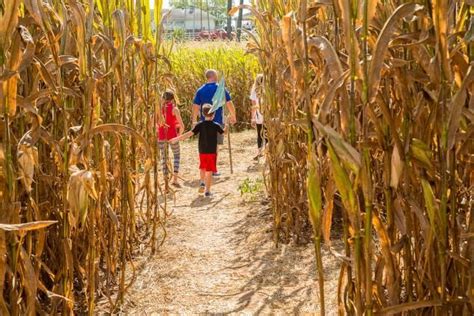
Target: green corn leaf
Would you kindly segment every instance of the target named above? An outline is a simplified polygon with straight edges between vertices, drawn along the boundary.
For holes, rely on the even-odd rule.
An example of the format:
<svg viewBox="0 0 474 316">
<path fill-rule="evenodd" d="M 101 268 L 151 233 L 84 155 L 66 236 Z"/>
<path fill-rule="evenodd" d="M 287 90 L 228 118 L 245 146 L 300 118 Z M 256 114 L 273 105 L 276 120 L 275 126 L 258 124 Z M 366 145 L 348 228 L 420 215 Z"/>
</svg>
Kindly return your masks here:
<svg viewBox="0 0 474 316">
<path fill-rule="evenodd" d="M 321 183 L 320 176 L 315 159 L 311 153 L 310 155 L 310 163 L 307 181 L 307 185 L 309 205 L 309 213 L 311 221 L 315 235 L 319 233 L 321 225 L 322 208 L 322 204 Z"/>
<path fill-rule="evenodd" d="M 426 167 L 432 170 L 433 166 L 433 165 L 431 161 L 432 159 L 432 154 L 430 149 L 425 143 L 418 139 L 414 138 L 411 143 L 410 146 L 410 150 L 413 157 L 420 162 Z"/>
<path fill-rule="evenodd" d="M 437 218 L 437 213 L 438 213 L 434 194 L 432 190 L 432 188 L 428 181 L 424 179 L 421 180 L 421 181 L 425 203 L 425 204 L 432 230 L 436 232 L 437 234 L 439 231 L 437 222 L 438 216 Z"/>
<path fill-rule="evenodd" d="M 355 224 L 356 220 L 356 200 L 355 193 L 352 187 L 352 184 L 346 171 L 342 167 L 340 160 L 330 142 L 326 142 L 328 147 L 331 164 L 337 189 L 338 189 L 341 195 L 342 201 L 345 207 L 349 213 L 352 223 Z"/>
</svg>

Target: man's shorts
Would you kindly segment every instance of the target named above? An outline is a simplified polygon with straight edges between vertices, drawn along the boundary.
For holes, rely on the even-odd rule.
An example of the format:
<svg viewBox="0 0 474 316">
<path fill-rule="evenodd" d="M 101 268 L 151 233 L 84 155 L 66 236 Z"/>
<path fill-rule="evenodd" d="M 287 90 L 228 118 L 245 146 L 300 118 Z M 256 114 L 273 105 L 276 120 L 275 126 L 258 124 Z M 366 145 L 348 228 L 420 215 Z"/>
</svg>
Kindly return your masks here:
<svg viewBox="0 0 474 316">
<path fill-rule="evenodd" d="M 200 153 L 199 155 L 200 161 L 199 169 L 216 173 L 217 171 L 216 162 L 217 158 L 217 154 L 204 154 Z"/>
<path fill-rule="evenodd" d="M 217 136 L 217 144 L 219 145 L 223 145 L 224 143 L 224 134 L 220 134 L 220 132 Z M 223 124 L 219 124 L 223 130 L 225 127 L 225 125 Z"/>
</svg>

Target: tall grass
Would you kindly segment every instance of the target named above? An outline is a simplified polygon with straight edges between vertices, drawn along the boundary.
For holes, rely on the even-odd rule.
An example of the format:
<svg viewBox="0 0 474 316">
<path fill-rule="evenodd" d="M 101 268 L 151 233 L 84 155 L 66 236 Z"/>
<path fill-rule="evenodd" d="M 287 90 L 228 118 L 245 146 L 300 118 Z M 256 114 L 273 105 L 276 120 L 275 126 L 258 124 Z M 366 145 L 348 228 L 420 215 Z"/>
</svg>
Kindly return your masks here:
<svg viewBox="0 0 474 316">
<path fill-rule="evenodd" d="M 301 235 L 302 224 L 308 217 L 312 225 L 319 282 L 321 311 L 324 315 L 324 272 L 320 248 L 329 248 L 341 262 L 338 292 L 339 314 L 360 315 L 412 315 L 470 315 L 474 312 L 473 279 L 474 224 L 473 215 L 473 145 L 474 125 L 472 113 L 473 83 L 472 8 L 468 2 L 375 0 L 357 1 L 295 1 L 263 0 L 250 7 L 256 18 L 258 36 L 250 46 L 262 66 L 266 82 L 263 111 L 269 128 L 268 175 L 266 179 L 273 203 L 275 240 L 279 241 L 282 235 L 297 237 Z M 344 251 L 338 254 L 331 246 L 332 220 L 335 209 L 342 211 Z"/>
<path fill-rule="evenodd" d="M 246 53 L 245 46 L 239 43 L 217 42 L 200 42 L 196 43 L 184 43 L 169 47 L 170 51 L 169 58 L 173 71 L 175 89 L 179 99 L 179 105 L 183 115 L 183 119 L 187 125 L 190 121 L 190 116 L 194 94 L 199 87 L 206 82 L 204 74 L 207 69 L 216 69 L 219 73 L 225 77 L 226 85 L 233 99 L 237 114 L 237 118 L 240 123 L 238 127 L 247 127 L 250 121 L 251 105 L 249 98 L 250 90 L 256 74 L 259 70 L 259 66 L 256 58 L 252 55 Z"/>
</svg>

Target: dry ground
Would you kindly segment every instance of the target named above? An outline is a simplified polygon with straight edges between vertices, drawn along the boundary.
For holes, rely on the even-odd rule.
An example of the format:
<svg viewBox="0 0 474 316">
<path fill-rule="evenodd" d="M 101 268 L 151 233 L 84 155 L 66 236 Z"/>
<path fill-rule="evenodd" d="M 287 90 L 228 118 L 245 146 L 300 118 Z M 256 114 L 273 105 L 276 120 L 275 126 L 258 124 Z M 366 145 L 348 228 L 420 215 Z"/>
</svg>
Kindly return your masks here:
<svg viewBox="0 0 474 316">
<path fill-rule="evenodd" d="M 167 223 L 168 237 L 157 255 L 146 262 L 128 293 L 123 311 L 124 315 L 199 314 L 300 314 L 318 312 L 318 297 L 312 246 L 283 245 L 276 249 L 271 236 L 271 210 L 259 201 L 250 202 L 241 197 L 238 187 L 247 178 L 251 179 L 262 178 L 261 165 L 251 160 L 255 152 L 255 136 L 253 131 L 232 134 L 234 162 L 234 175 L 230 175 L 227 145 L 222 149 L 218 165 L 222 175 L 214 186 L 214 196 L 210 199 L 200 196 L 197 192 L 198 177 L 197 162 L 197 145 L 195 140 L 182 143 L 182 164 L 183 188 L 176 192 L 176 205 L 171 204 L 172 214 Z M 330 314 L 335 314 L 338 263 L 324 251 L 327 304 Z"/>
</svg>

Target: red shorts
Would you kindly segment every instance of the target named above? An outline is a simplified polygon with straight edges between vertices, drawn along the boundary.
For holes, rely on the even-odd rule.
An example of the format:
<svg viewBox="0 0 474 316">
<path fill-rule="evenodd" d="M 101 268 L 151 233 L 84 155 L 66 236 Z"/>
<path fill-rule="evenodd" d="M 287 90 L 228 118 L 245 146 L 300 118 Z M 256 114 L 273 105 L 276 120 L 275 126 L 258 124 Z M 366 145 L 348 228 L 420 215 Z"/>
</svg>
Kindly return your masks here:
<svg viewBox="0 0 474 316">
<path fill-rule="evenodd" d="M 216 162 L 217 158 L 217 154 L 199 154 L 200 162 L 199 169 L 207 171 L 216 172 L 217 172 Z"/>
</svg>

